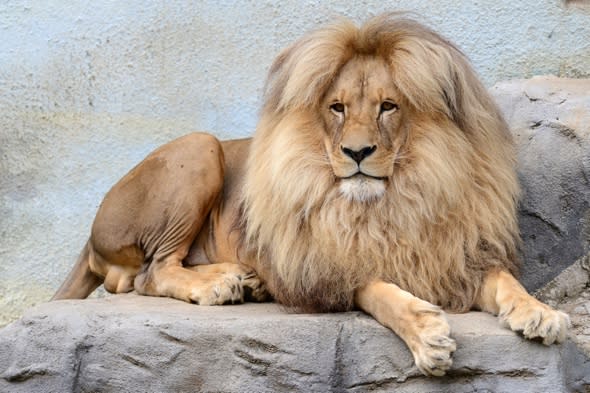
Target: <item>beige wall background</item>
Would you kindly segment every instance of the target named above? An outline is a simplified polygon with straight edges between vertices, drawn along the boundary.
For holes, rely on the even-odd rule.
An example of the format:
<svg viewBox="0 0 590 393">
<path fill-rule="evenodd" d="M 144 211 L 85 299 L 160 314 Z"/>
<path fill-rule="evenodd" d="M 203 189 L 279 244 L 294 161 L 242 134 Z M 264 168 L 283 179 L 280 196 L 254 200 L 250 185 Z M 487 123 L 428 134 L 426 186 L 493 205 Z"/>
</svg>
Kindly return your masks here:
<svg viewBox="0 0 590 393">
<path fill-rule="evenodd" d="M 108 188 L 156 146 L 193 130 L 209 130 L 221 138 L 249 136 L 255 125 L 265 73 L 277 52 L 309 29 L 343 15 L 358 21 L 387 10 L 413 10 L 416 17 L 444 34 L 465 51 L 489 87 L 499 81 L 542 74 L 575 77 L 590 77 L 590 9 L 587 1 L 527 0 L 356 1 L 192 1 L 63 1 L 59 0 L 29 1 L 4 0 L 0 5 L 0 326 L 18 317 L 24 308 L 48 300 L 68 272 L 87 237 L 96 209 Z"/>
</svg>

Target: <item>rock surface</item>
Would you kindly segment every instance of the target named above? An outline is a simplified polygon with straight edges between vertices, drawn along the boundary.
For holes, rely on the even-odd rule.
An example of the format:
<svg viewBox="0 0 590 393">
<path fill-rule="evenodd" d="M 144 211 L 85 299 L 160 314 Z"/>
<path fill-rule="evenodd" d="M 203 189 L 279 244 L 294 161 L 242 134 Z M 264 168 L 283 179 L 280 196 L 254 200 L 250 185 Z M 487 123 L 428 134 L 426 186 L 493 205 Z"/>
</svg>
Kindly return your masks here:
<svg viewBox="0 0 590 393">
<path fill-rule="evenodd" d="M 531 79 L 499 83 L 490 90 L 498 102 L 515 138 L 518 151 L 518 172 L 523 191 L 520 207 L 519 220 L 523 243 L 523 266 L 521 279 L 528 290 L 537 290 L 590 250 L 590 79 L 566 79 L 551 77 L 535 77 Z"/>
<path fill-rule="evenodd" d="M 169 392 L 202 391 L 377 391 L 421 392 L 426 391 L 459 392 L 487 391 L 500 392 L 550 392 L 583 391 L 590 388 L 590 361 L 581 354 L 571 342 L 549 347 L 522 339 L 516 334 L 499 326 L 495 317 L 481 313 L 449 316 L 457 344 L 453 368 L 445 378 L 425 378 L 418 373 L 408 350 L 398 337 L 364 314 L 356 312 L 337 314 L 288 314 L 274 304 L 251 304 L 235 306 L 201 307 L 170 299 L 142 297 L 131 294 L 81 301 L 61 301 L 44 304 L 28 311 L 22 319 L 0 330 L 0 392 L 135 392 L 140 391 Z"/>
<path fill-rule="evenodd" d="M 572 326 L 571 325 L 570 335 L 572 339 L 586 355 L 590 357 L 590 253 L 585 256 L 566 269 L 558 276 L 544 287 L 535 293 L 535 296 L 542 301 L 567 313 L 570 317 Z"/>
</svg>

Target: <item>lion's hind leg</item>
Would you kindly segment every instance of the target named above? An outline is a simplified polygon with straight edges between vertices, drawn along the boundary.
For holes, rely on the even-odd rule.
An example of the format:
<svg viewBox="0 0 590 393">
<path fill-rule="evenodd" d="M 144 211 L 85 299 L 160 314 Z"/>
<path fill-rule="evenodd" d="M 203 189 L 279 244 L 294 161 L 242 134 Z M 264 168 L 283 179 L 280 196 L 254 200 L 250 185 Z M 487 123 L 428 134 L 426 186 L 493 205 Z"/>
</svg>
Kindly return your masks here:
<svg viewBox="0 0 590 393">
<path fill-rule="evenodd" d="M 111 265 L 109 270 L 105 277 L 104 282 L 104 286 L 107 291 L 111 293 L 126 293 L 132 291 L 134 288 L 133 283 L 135 276 L 137 273 L 137 269 L 131 269 L 121 266 Z"/>
<path fill-rule="evenodd" d="M 561 342 L 565 340 L 570 322 L 567 314 L 553 309 L 547 305 L 542 303 L 527 293 L 520 283 L 510 274 L 501 270 L 491 270 L 486 276 L 476 304 L 481 310 L 489 312 L 499 316 L 500 320 L 514 331 L 521 332 L 527 339 L 540 339 L 546 345 Z"/>
<path fill-rule="evenodd" d="M 450 336 L 450 327 L 442 310 L 438 307 L 414 296 L 395 285 L 380 281 L 376 281 L 355 291 L 355 304 L 385 326 L 393 330 L 406 343 L 413 355 L 416 365 L 421 372 L 426 375 L 443 376 L 452 364 L 451 354 L 456 350 L 456 343 Z"/>
</svg>

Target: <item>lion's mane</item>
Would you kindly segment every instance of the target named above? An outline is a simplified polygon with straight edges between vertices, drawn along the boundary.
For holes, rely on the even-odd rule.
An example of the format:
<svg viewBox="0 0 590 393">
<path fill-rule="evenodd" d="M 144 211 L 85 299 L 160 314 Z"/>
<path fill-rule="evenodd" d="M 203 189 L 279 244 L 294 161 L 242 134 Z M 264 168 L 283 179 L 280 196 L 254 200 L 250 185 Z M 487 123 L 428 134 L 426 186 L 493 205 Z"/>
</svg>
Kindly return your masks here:
<svg viewBox="0 0 590 393">
<path fill-rule="evenodd" d="M 453 311 L 465 311 L 471 307 L 485 272 L 498 266 L 516 274 L 518 238 L 516 206 L 519 189 L 514 169 L 515 157 L 507 127 L 497 108 L 460 51 L 438 34 L 403 16 L 391 14 L 371 19 L 361 27 L 346 21 L 312 32 L 282 52 L 271 67 L 265 91 L 265 101 L 248 160 L 243 198 L 244 240 L 249 250 L 257 256 L 271 293 L 281 303 L 309 311 L 336 311 L 352 309 L 355 289 L 375 279 L 391 282 L 419 297 Z M 365 202 L 353 201 L 341 195 L 322 142 L 325 132 L 318 111 L 321 100 L 345 63 L 357 55 L 382 57 L 390 64 L 396 85 L 412 108 L 412 117 L 408 119 L 409 136 L 402 146 L 383 198 Z"/>
</svg>

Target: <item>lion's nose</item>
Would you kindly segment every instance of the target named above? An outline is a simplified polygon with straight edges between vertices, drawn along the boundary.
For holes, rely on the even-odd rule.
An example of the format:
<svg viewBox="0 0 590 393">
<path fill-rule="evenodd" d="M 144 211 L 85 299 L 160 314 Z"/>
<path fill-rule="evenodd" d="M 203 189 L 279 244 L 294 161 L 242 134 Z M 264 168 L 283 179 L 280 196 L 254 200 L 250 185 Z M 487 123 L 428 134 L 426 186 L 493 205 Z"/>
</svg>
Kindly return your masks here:
<svg viewBox="0 0 590 393">
<path fill-rule="evenodd" d="M 351 158 L 358 164 L 367 157 L 374 153 L 377 147 L 374 145 L 372 146 L 367 146 L 362 148 L 358 150 L 355 150 L 341 146 L 341 149 L 343 153 Z"/>
</svg>

